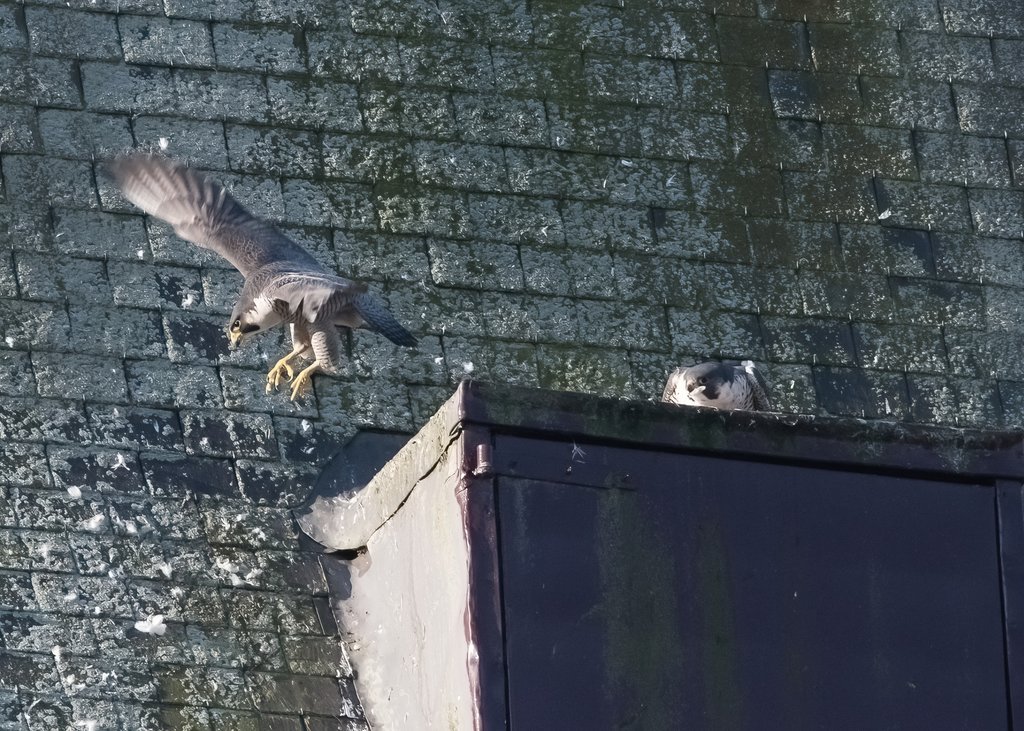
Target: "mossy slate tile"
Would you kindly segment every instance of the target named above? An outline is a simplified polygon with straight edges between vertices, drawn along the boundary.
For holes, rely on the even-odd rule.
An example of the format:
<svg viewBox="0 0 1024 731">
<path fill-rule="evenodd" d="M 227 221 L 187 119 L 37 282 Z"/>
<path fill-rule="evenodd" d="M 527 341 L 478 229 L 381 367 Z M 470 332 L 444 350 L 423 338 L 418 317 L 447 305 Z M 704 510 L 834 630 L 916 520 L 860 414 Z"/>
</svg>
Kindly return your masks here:
<svg viewBox="0 0 1024 731">
<path fill-rule="evenodd" d="M 124 60 L 129 63 L 162 65 L 169 62 L 174 67 L 199 67 L 212 68 L 215 64 L 214 48 L 209 24 L 189 20 L 144 16 L 120 15 L 118 19 L 118 27 L 124 52 Z"/>
</svg>

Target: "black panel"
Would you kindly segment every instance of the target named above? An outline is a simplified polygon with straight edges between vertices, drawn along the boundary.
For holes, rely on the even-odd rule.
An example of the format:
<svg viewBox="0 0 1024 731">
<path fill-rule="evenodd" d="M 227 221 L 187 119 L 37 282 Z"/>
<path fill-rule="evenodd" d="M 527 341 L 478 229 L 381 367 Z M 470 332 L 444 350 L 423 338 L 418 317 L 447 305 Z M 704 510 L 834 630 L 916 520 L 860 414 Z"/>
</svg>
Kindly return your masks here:
<svg viewBox="0 0 1024 731">
<path fill-rule="evenodd" d="M 589 445 L 574 445 L 498 436 L 495 448 L 496 469 L 524 476 L 497 479 L 511 728 L 543 729 L 1006 729 L 1008 704 L 994 488 Z"/>
<path fill-rule="evenodd" d="M 1018 482 L 1007 482 L 998 484 L 999 521 L 1001 548 L 1001 565 L 1004 593 L 1004 615 L 1006 626 L 1007 660 L 1007 683 L 1011 698 L 1012 715 L 1020 724 L 1024 718 L 1024 487 Z"/>
</svg>

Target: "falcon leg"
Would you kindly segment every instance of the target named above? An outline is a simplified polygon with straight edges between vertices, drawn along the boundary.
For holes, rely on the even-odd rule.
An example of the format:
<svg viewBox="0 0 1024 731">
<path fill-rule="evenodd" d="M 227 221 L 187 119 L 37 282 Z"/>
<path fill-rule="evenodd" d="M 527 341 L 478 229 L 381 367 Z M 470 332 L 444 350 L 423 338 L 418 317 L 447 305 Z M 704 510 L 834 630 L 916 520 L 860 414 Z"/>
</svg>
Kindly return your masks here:
<svg viewBox="0 0 1024 731">
<path fill-rule="evenodd" d="M 311 386 L 312 374 L 321 368 L 320 363 L 317 361 L 304 369 L 296 376 L 292 387 L 291 396 L 291 400 L 293 401 L 302 396 L 307 386 Z"/>
<path fill-rule="evenodd" d="M 277 388 L 282 381 L 291 381 L 294 371 L 289 362 L 306 350 L 306 346 L 301 348 L 296 347 L 287 355 L 282 358 L 272 367 L 267 376 L 266 391 L 268 393 Z"/>
</svg>

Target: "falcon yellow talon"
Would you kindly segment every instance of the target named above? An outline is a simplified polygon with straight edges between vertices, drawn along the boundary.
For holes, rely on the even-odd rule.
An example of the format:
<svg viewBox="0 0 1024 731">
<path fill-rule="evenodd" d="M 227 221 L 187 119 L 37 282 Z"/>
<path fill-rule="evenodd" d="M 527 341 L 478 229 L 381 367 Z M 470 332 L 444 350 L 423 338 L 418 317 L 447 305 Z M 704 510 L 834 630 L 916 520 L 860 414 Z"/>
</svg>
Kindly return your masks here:
<svg viewBox="0 0 1024 731">
<path fill-rule="evenodd" d="M 278 361 L 275 365 L 269 372 L 267 376 L 266 392 L 270 393 L 279 386 L 282 380 L 286 382 L 291 380 L 294 374 L 294 370 L 288 363 L 289 356 Z"/>
<path fill-rule="evenodd" d="M 291 396 L 291 400 L 294 401 L 302 396 L 308 385 L 311 386 L 312 374 L 318 369 L 318 365 L 315 363 L 302 370 L 296 377 L 292 387 Z"/>
</svg>

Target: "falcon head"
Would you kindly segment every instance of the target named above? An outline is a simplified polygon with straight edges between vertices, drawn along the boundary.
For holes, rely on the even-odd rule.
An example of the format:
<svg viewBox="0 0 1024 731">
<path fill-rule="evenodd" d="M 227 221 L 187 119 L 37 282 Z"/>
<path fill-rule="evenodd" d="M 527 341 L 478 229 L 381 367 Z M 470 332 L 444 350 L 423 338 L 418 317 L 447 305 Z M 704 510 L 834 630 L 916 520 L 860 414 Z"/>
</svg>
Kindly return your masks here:
<svg viewBox="0 0 1024 731">
<path fill-rule="evenodd" d="M 713 406 L 723 394 L 722 392 L 730 389 L 736 375 L 734 367 L 718 363 L 710 362 L 697 365 L 686 369 L 683 376 L 685 389 L 689 401 L 695 404 Z"/>
<path fill-rule="evenodd" d="M 243 297 L 235 306 L 231 315 L 226 329 L 230 346 L 233 349 L 239 346 L 246 336 L 257 333 L 275 326 L 282 322 L 281 316 L 275 312 L 271 302 L 265 298 L 259 297 L 249 300 Z"/>
</svg>

